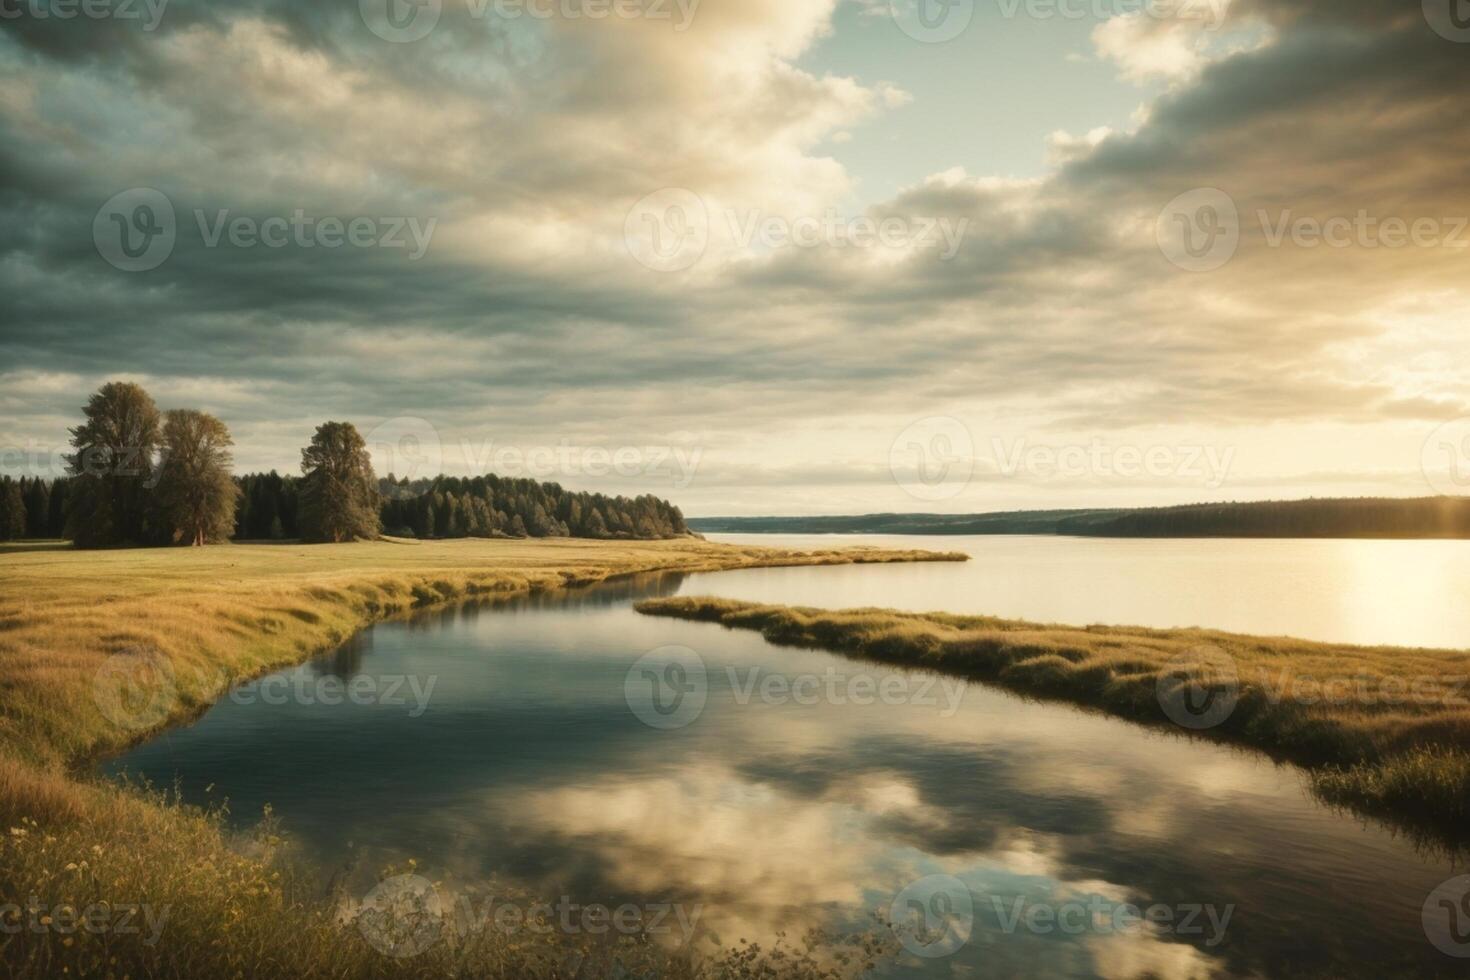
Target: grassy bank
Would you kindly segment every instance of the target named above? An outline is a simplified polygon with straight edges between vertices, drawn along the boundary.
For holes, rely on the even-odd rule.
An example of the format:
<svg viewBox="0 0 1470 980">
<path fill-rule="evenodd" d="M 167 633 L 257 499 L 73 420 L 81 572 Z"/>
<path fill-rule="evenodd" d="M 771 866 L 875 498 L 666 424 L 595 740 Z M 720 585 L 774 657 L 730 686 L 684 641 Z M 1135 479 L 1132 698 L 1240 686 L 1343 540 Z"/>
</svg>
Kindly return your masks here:
<svg viewBox="0 0 1470 980">
<path fill-rule="evenodd" d="M 1067 627 L 988 618 L 869 609 L 834 611 L 766 605 L 712 598 L 678 597 L 637 603 L 640 612 L 757 630 L 774 643 L 815 647 L 877 660 L 959 674 L 1024 693 L 1095 707 L 1123 717 L 1250 745 L 1309 768 L 1317 791 L 1330 801 L 1384 817 L 1437 840 L 1462 846 L 1470 834 L 1470 652 L 1337 645 L 1200 630 L 1157 630 L 1128 627 Z"/>
<path fill-rule="evenodd" d="M 248 842 L 232 837 L 219 818 L 161 796 L 126 790 L 87 777 L 87 762 L 203 710 L 232 683 L 329 649 L 365 625 L 416 608 L 460 600 L 594 583 L 615 576 L 662 570 L 691 572 L 762 566 L 927 560 L 946 556 L 860 549 L 811 552 L 730 546 L 684 539 L 642 542 L 567 540 L 399 542 L 341 545 L 235 545 L 210 548 L 80 552 L 61 546 L 0 546 L 0 907 L 0 962 L 11 976 L 221 977 L 267 975 L 322 977 L 425 976 L 553 977 L 574 975 L 570 964 L 614 955 L 630 966 L 663 958 L 655 948 L 573 948 L 570 940 L 514 942 L 492 930 L 469 941 L 452 936 L 422 955 L 404 959 L 385 957 L 340 921 L 336 897 L 313 894 L 268 830 Z M 59 908 L 112 910 L 134 904 L 167 911 L 167 921 L 153 945 L 146 927 L 136 933 L 78 928 Z M 663 976 L 709 976 L 710 964 L 660 962 Z M 816 976 L 813 963 L 788 958 L 782 975 Z M 745 969 L 738 957 L 725 967 Z"/>
</svg>

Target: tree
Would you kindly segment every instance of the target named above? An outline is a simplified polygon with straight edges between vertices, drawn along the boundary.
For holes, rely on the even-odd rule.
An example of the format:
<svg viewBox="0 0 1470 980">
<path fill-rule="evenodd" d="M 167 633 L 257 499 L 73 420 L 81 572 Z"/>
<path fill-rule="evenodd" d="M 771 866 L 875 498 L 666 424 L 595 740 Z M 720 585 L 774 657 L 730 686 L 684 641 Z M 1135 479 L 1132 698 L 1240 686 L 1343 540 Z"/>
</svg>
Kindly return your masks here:
<svg viewBox="0 0 1470 980">
<path fill-rule="evenodd" d="M 156 501 L 159 523 L 172 542 L 183 542 L 196 546 L 227 540 L 234 528 L 236 507 L 240 492 L 231 475 L 233 441 L 225 424 L 213 415 L 193 410 L 172 410 L 167 412 L 162 435 L 162 450 Z"/>
<path fill-rule="evenodd" d="M 304 540 L 337 542 L 377 538 L 381 531 L 377 483 L 363 438 L 351 423 L 327 422 L 317 428 L 310 444 L 302 450 L 302 468 L 304 475 L 301 492 L 299 522 L 301 534 Z"/>
<path fill-rule="evenodd" d="M 28 481 L 22 479 L 21 484 L 26 513 L 26 537 L 43 538 L 48 537 L 48 518 L 50 507 L 50 491 L 47 481 L 38 476 Z"/>
<path fill-rule="evenodd" d="M 148 524 L 148 491 L 153 484 L 154 461 L 159 439 L 159 412 L 151 397 L 138 384 L 111 381 L 96 392 L 83 409 L 87 421 L 70 431 L 74 452 L 66 457 L 70 472 L 76 477 L 71 485 L 67 519 L 67 533 L 79 547 L 102 547 L 130 542 L 143 544 L 153 533 Z"/>
<path fill-rule="evenodd" d="M 47 523 L 46 537 L 64 537 L 66 526 L 66 516 L 69 503 L 70 486 L 76 481 L 62 477 L 53 481 L 50 492 L 49 510 L 47 516 Z"/>
<path fill-rule="evenodd" d="M 0 481 L 0 541 L 14 540 L 26 536 L 27 515 L 20 484 L 10 477 L 2 477 Z"/>
</svg>

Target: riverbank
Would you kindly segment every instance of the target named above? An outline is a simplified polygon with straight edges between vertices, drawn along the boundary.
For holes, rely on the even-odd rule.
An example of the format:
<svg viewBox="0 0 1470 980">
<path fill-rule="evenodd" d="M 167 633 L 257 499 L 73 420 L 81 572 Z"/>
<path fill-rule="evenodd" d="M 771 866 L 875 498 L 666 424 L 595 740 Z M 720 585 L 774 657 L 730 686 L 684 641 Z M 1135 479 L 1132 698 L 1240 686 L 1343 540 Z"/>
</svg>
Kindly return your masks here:
<svg viewBox="0 0 1470 980">
<path fill-rule="evenodd" d="M 1132 627 L 1069 627 L 983 617 L 873 609 L 821 610 L 703 597 L 676 597 L 636 603 L 639 612 L 759 631 L 769 642 L 809 647 L 972 678 L 1020 693 L 1093 707 L 1135 721 L 1248 745 L 1307 768 L 1317 793 L 1330 802 L 1385 818 L 1435 842 L 1462 847 L 1470 836 L 1470 652 L 1340 645 L 1194 629 L 1161 630 Z"/>
<path fill-rule="evenodd" d="M 540 942 L 518 946 L 493 931 L 471 943 L 441 943 L 423 955 L 401 960 L 381 955 L 340 922 L 335 898 L 312 894 L 269 825 L 247 842 L 229 835 L 219 814 L 202 813 L 162 794 L 124 790 L 87 776 L 88 761 L 201 712 L 232 684 L 330 649 L 364 626 L 414 609 L 463 600 L 548 590 L 645 572 L 694 572 L 768 566 L 966 559 L 961 555 L 867 549 L 803 551 L 722 545 L 691 538 L 663 541 L 518 540 L 386 541 L 345 545 L 246 544 L 206 548 L 79 552 L 66 547 L 0 546 L 0 883 L 0 926 L 33 919 L 43 927 L 6 936 L 2 954 L 11 976 L 116 975 L 171 977 L 276 975 L 333 977 L 440 976 L 464 970 L 483 977 L 559 976 L 569 955 L 595 958 L 609 953 Z M 122 905 L 147 906 L 168 918 L 159 941 L 148 945 L 149 932 L 57 928 L 56 908 L 110 910 Z M 664 964 L 664 976 L 698 976 L 701 966 Z M 49 910 L 28 915 L 31 903 Z"/>
</svg>

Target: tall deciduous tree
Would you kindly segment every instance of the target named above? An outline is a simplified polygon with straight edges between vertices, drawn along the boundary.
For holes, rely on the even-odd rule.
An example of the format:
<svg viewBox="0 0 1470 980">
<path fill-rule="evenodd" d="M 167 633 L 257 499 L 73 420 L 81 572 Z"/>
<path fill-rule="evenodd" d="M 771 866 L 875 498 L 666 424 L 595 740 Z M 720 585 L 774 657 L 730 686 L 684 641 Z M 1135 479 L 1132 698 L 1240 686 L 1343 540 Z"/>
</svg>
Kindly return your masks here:
<svg viewBox="0 0 1470 980">
<path fill-rule="evenodd" d="M 317 428 L 310 444 L 302 450 L 302 484 L 299 521 L 301 534 L 305 540 L 336 542 L 376 538 L 380 535 L 379 491 L 365 442 L 352 423 L 327 422 Z"/>
<path fill-rule="evenodd" d="M 111 381 L 96 392 L 83 409 L 86 421 L 70 431 L 74 452 L 66 457 L 73 479 L 68 504 L 67 533 L 79 547 L 102 547 L 130 542 L 144 543 L 154 536 L 148 524 L 148 491 L 154 483 L 155 456 L 158 449 L 160 414 L 151 397 L 138 384 Z"/>
<path fill-rule="evenodd" d="M 162 450 L 156 502 L 160 525 L 167 531 L 171 541 L 197 546 L 227 540 L 232 533 L 239 490 L 231 475 L 233 441 L 225 424 L 214 416 L 196 410 L 172 410 L 166 413 L 162 436 Z"/>
</svg>

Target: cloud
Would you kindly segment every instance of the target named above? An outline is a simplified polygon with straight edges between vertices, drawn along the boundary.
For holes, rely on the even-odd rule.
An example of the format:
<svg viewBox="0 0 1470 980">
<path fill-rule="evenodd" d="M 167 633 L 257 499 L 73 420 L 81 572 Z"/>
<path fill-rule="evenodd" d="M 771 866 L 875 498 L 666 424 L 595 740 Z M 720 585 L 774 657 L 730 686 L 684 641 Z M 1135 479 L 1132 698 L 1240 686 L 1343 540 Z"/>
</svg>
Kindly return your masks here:
<svg viewBox="0 0 1470 980">
<path fill-rule="evenodd" d="M 506 20 L 449 2 L 439 27 L 420 43 L 391 44 L 370 32 L 354 4 L 210 3 L 172 4 L 154 32 L 111 20 L 74 28 L 22 17 L 0 39 L 0 214 L 11 233 L 0 250 L 0 353 L 12 378 L 72 380 L 8 404 L 15 438 L 65 439 L 58 426 L 106 376 L 144 376 L 163 402 L 201 401 L 236 425 L 242 465 L 290 466 L 302 433 L 324 417 L 424 417 L 456 436 L 554 444 L 571 430 L 615 445 L 656 443 L 695 430 L 710 453 L 696 510 L 728 509 L 741 479 L 840 459 L 881 471 L 893 438 L 917 417 L 955 414 L 981 430 L 1004 418 L 1044 438 L 1064 430 L 1138 441 L 1129 431 L 1171 424 L 1270 442 L 1282 427 L 1321 425 L 1393 425 L 1404 448 L 1465 405 L 1463 248 L 1307 245 L 1276 233 L 1304 219 L 1439 220 L 1443 239 L 1470 209 L 1470 130 L 1458 92 L 1470 71 L 1463 49 L 1389 1 L 1236 0 L 1219 30 L 1134 15 L 1104 21 L 1093 40 L 1127 78 L 1167 80 L 1130 127 L 1051 139 L 1052 171 L 1027 181 L 968 173 L 954 161 L 935 161 L 934 176 L 891 197 L 852 206 L 858 187 L 839 157 L 840 135 L 907 102 L 900 86 L 811 70 L 806 56 L 833 33 L 834 0 L 702 3 L 686 31 L 653 19 Z M 258 225 L 274 218 L 434 222 L 423 258 L 385 247 L 210 245 L 208 230 L 222 214 Z M 120 273 L 97 255 L 92 224 L 103 201 L 133 186 L 162 190 L 177 213 L 178 239 L 165 263 L 149 272 Z M 659 272 L 634 262 L 624 235 L 631 208 L 662 188 L 687 188 L 704 207 L 708 244 L 685 272 Z M 1159 215 L 1169 202 L 1199 187 L 1224 191 L 1240 214 L 1240 239 L 1229 262 L 1207 273 L 1180 269 L 1160 252 Z M 741 240 L 740 229 L 770 218 L 787 231 L 834 214 L 848 237 L 808 246 Z M 846 504 L 908 510 L 913 503 L 880 480 Z M 850 232 L 889 221 L 910 235 L 894 245 L 853 246 Z M 819 487 L 797 498 L 762 489 L 763 510 L 824 509 Z M 957 232 L 954 251 L 914 244 L 929 221 Z M 1368 464 L 1387 469 L 1410 453 L 1385 451 Z M 1320 471 L 1360 468 L 1346 453 Z"/>
</svg>

